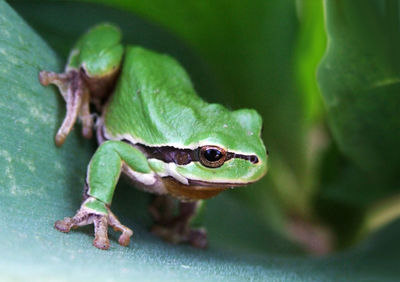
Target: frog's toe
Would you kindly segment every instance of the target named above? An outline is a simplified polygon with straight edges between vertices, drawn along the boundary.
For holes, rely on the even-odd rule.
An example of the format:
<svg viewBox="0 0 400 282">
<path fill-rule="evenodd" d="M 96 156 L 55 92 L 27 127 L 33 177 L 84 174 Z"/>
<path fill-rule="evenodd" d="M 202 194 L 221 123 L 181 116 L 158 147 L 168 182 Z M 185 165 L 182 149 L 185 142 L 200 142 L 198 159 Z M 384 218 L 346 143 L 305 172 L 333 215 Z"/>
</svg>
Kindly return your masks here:
<svg viewBox="0 0 400 282">
<path fill-rule="evenodd" d="M 118 241 L 120 245 L 124 246 L 128 246 L 130 243 L 130 237 L 131 237 L 133 233 L 130 234 L 126 233 L 122 233 L 120 236 Z"/>
<path fill-rule="evenodd" d="M 94 246 L 99 249 L 105 250 L 109 249 L 110 245 L 108 238 L 99 237 L 95 237 L 95 239 L 93 241 L 93 246 Z"/>
<path fill-rule="evenodd" d="M 93 241 L 93 246 L 94 246 L 99 249 L 105 250 L 109 249 L 110 245 L 109 240 L 104 238 L 95 238 Z"/>
<path fill-rule="evenodd" d="M 68 134 L 66 134 L 62 132 L 60 134 L 60 132 L 56 134 L 55 138 L 55 142 L 56 146 L 60 147 L 65 142 L 67 135 Z"/>
<path fill-rule="evenodd" d="M 182 234 L 181 234 L 173 227 L 160 225 L 158 224 L 154 224 L 151 228 L 151 233 L 152 233 L 157 236 L 168 242 L 175 244 L 181 243 L 183 240 Z"/>
<path fill-rule="evenodd" d="M 208 247 L 207 233 L 205 229 L 201 228 L 201 229 L 191 229 L 188 235 L 188 240 L 192 246 L 196 247 L 197 248 L 204 249 Z"/>
<path fill-rule="evenodd" d="M 91 120 L 86 120 L 84 122 L 82 117 L 82 133 L 83 137 L 87 139 L 91 139 L 93 135 L 93 120 L 89 115 L 89 119 Z M 85 118 L 87 118 L 86 115 Z"/>
<path fill-rule="evenodd" d="M 54 226 L 58 231 L 66 233 L 70 231 L 73 225 L 73 221 L 72 218 L 67 217 L 62 220 L 59 220 L 55 222 Z"/>
<path fill-rule="evenodd" d="M 64 87 L 64 86 L 67 82 L 68 78 L 67 74 L 44 71 L 41 71 L 39 74 L 39 79 L 40 83 L 44 86 L 46 86 L 50 84 L 54 84 L 60 87 Z"/>
<path fill-rule="evenodd" d="M 41 71 L 39 74 L 39 80 L 42 85 L 45 86 L 49 85 L 51 82 L 49 72 L 45 71 Z"/>
<path fill-rule="evenodd" d="M 93 219 L 94 226 L 95 232 L 95 238 L 93 242 L 93 245 L 98 248 L 104 250 L 108 249 L 110 245 L 108 237 L 108 223 L 107 216 L 105 215 L 95 215 Z"/>
<path fill-rule="evenodd" d="M 128 246 L 130 242 L 130 238 L 133 234 L 133 231 L 129 228 L 120 223 L 120 222 L 116 216 L 112 213 L 110 209 L 108 209 L 108 215 L 109 223 L 113 228 L 116 231 L 122 232 L 122 234 L 120 236 L 118 241 L 120 245 L 124 246 Z"/>
<path fill-rule="evenodd" d="M 152 233 L 168 242 L 175 244 L 184 243 L 188 243 L 194 247 L 204 249 L 208 247 L 207 233 L 204 228 L 195 229 L 189 228 L 183 228 L 178 224 L 169 226 L 165 226 L 154 224 L 151 230 Z"/>
</svg>

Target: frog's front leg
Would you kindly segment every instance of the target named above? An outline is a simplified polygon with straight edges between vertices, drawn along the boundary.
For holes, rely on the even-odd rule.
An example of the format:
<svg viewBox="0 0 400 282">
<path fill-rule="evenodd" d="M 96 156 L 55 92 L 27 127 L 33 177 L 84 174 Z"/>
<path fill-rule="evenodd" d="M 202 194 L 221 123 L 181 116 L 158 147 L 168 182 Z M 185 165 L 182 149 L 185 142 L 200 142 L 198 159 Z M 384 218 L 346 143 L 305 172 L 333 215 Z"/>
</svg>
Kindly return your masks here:
<svg viewBox="0 0 400 282">
<path fill-rule="evenodd" d="M 145 184 L 150 185 L 156 181 L 155 175 L 149 166 L 146 157 L 137 149 L 126 143 L 119 141 L 107 141 L 98 148 L 89 165 L 87 175 L 87 182 L 88 188 L 85 194 L 86 198 L 75 216 L 71 218 L 65 218 L 55 223 L 55 228 L 62 232 L 68 232 L 73 228 L 94 223 L 95 231 L 95 238 L 93 242 L 94 246 L 101 249 L 109 249 L 108 229 L 108 225 L 112 226 L 116 231 L 123 232 L 119 239 L 119 243 L 124 246 L 129 244 L 130 238 L 133 233 L 129 228 L 121 224 L 115 215 L 111 212 L 110 207 L 115 188 L 119 178 L 123 166 L 126 166 L 134 172 L 137 178 Z"/>
<path fill-rule="evenodd" d="M 204 228 L 199 227 L 201 220 L 202 211 L 204 206 L 204 201 L 180 202 L 178 204 L 178 212 L 175 216 L 174 210 L 177 206 L 172 202 L 176 200 L 168 196 L 157 196 L 149 207 L 151 215 L 153 216 L 154 224 L 152 227 L 152 233 L 172 243 L 188 243 L 197 248 L 206 248 L 208 244 L 207 239 L 207 234 Z"/>
</svg>

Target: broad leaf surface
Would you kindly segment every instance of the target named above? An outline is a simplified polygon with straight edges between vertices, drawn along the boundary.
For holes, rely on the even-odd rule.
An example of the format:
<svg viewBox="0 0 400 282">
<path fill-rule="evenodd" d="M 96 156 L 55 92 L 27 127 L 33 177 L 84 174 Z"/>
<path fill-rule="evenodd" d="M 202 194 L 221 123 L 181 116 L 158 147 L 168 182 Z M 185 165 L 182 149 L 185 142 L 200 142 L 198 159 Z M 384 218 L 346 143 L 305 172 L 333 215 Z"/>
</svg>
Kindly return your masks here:
<svg viewBox="0 0 400 282">
<path fill-rule="evenodd" d="M 116 244 L 117 234 L 111 233 L 112 245 L 109 251 L 100 251 L 91 246 L 92 231 L 90 227 L 67 234 L 60 233 L 52 228 L 53 222 L 65 216 L 72 215 L 79 205 L 86 166 L 95 147 L 95 143 L 82 139 L 77 128 L 62 148 L 56 148 L 53 143 L 53 137 L 64 114 L 64 104 L 54 88 L 45 88 L 38 83 L 37 74 L 42 69 L 61 71 L 63 58 L 77 36 L 87 27 L 97 22 L 107 20 L 116 22 L 125 28 L 124 32 L 128 42 L 134 42 L 173 54 L 182 53 L 187 55 L 176 55 L 187 65 L 196 64 L 188 69 L 208 70 L 206 65 L 178 40 L 143 21 L 123 12 L 86 5 L 36 5 L 25 3 L 13 3 L 17 9 L 43 36 L 48 35 L 50 44 L 60 53 L 59 59 L 41 37 L 22 20 L 7 4 L 1 1 L 0 6 L 0 126 L 0 168 L 3 173 L 0 182 L 0 280 L 70 280 L 74 279 L 127 280 L 185 280 L 296 280 L 358 280 L 379 279 L 394 280 L 398 277 L 400 246 L 397 239 L 400 234 L 400 222 L 395 223 L 352 249 L 323 258 L 314 258 L 299 254 L 298 250 L 288 242 L 278 238 L 265 225 L 263 219 L 253 212 L 252 208 L 241 205 L 230 197 L 223 195 L 209 202 L 205 223 L 209 230 L 211 245 L 209 250 L 201 251 L 184 246 L 171 246 L 154 237 L 146 230 L 149 223 L 146 207 L 148 200 L 147 195 L 136 191 L 126 184 L 120 185 L 113 204 L 114 211 L 123 222 L 134 229 L 135 233 L 132 244 L 127 249 Z M 153 35 L 138 40 L 133 37 L 132 30 L 148 31 Z M 196 82 L 200 73 L 193 73 Z"/>
<path fill-rule="evenodd" d="M 324 180 L 317 204 L 328 220 L 350 236 L 364 224 L 364 214 L 377 202 L 399 193 L 400 149 L 400 56 L 398 51 L 400 46 L 399 1 L 325 1 L 328 48 L 318 70 L 318 80 L 328 114 L 329 124 L 338 148 L 343 156 L 335 166 L 331 158 L 326 165 L 326 174 L 331 175 Z M 399 213 L 396 203 L 391 209 L 386 211 L 394 216 Z M 343 221 L 337 211 L 346 219 Z M 366 225 L 370 224 L 366 218 Z"/>
</svg>

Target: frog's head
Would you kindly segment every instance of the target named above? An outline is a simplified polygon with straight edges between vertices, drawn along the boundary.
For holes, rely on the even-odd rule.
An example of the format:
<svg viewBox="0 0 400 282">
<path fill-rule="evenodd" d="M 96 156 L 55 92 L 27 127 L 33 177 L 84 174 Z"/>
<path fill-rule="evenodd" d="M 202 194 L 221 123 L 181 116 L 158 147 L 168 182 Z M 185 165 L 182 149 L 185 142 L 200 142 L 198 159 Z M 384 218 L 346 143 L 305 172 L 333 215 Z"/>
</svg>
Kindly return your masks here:
<svg viewBox="0 0 400 282">
<path fill-rule="evenodd" d="M 190 187 L 196 187 L 197 190 L 206 190 L 212 187 L 215 189 L 226 189 L 227 187 L 240 186 L 255 182 L 265 175 L 267 171 L 267 152 L 261 138 L 262 120 L 260 116 L 255 110 L 245 109 L 234 111 L 222 110 L 216 105 L 209 105 L 219 112 L 218 117 L 207 123 L 201 126 L 199 125 L 195 127 L 200 129 L 187 140 L 187 146 L 193 148 L 192 160 L 186 164 L 177 166 L 176 171 L 178 175 L 187 179 Z"/>
</svg>

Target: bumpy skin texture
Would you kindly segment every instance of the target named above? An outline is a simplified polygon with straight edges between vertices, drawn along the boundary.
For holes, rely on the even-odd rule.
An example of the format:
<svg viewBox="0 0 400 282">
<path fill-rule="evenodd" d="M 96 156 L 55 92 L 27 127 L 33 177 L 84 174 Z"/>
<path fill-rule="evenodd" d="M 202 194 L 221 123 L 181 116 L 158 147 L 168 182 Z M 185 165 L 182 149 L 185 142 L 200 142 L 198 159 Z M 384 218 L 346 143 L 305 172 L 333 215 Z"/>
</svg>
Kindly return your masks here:
<svg viewBox="0 0 400 282">
<path fill-rule="evenodd" d="M 93 123 L 89 110 L 89 102 L 94 103 L 101 114 L 97 129 L 100 146 L 89 164 L 83 203 L 74 217 L 56 221 L 55 226 L 60 232 L 68 232 L 73 228 L 94 223 L 95 231 L 94 246 L 101 249 L 109 249 L 108 225 L 122 233 L 119 239 L 121 245 L 127 246 L 133 231 L 120 223 L 110 209 L 112 198 L 121 172 L 125 173 L 135 181 L 142 190 L 160 195 L 150 208 L 155 224 L 151 231 L 168 241 L 175 243 L 186 242 L 200 248 L 207 247 L 206 231 L 198 226 L 198 212 L 203 204 L 198 200 L 211 197 L 231 186 L 245 185 L 261 178 L 267 172 L 267 153 L 260 136 L 262 121 L 256 111 L 248 109 L 231 111 L 218 104 L 208 104 L 197 95 L 186 72 L 173 58 L 138 47 L 129 46 L 125 50 L 120 43 L 121 35 L 118 28 L 108 24 L 103 24 L 93 28 L 81 38 L 71 52 L 65 73 L 59 74 L 43 71 L 39 74 L 42 85 L 56 84 L 67 104 L 67 115 L 56 137 L 56 145 L 62 145 L 78 117 L 82 120 L 84 137 L 91 137 Z M 199 159 L 202 146 L 217 146 L 228 158 L 217 167 L 207 165 Z M 171 212 L 172 197 L 182 200 L 177 213 Z M 172 157 L 179 153 L 191 158 L 189 162 L 182 162 Z"/>
</svg>

